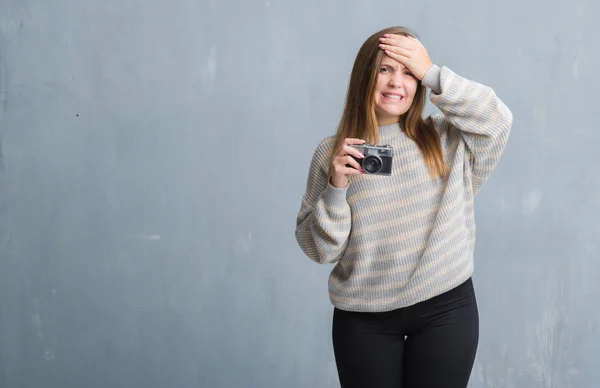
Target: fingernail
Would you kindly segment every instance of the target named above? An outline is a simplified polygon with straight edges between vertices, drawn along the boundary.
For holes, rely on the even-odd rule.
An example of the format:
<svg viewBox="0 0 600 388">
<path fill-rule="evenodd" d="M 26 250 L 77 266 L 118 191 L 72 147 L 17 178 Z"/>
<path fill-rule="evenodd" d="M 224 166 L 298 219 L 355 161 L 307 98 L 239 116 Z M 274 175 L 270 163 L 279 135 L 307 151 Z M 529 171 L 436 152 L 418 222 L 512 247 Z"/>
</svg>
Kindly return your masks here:
<svg viewBox="0 0 600 388">
<path fill-rule="evenodd" d="M 384 38 L 388 38 L 389 36 L 389 34 L 384 34 L 383 36 Z"/>
<path fill-rule="evenodd" d="M 361 154 L 361 158 L 364 158 L 365 157 L 361 152 L 360 156 Z"/>
</svg>

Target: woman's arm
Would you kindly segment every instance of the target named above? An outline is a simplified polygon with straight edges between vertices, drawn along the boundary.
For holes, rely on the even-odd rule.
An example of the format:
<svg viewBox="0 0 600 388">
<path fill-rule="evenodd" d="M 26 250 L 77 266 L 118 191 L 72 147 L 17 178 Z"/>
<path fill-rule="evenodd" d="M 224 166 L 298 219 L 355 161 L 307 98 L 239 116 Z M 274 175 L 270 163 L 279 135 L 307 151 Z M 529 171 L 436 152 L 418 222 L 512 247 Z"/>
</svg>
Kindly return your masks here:
<svg viewBox="0 0 600 388">
<path fill-rule="evenodd" d="M 300 247 L 309 258 L 318 263 L 333 263 L 339 260 L 345 251 L 351 228 L 351 211 L 346 199 L 347 187 L 341 188 L 335 188 L 329 181 L 329 174 L 328 169 L 330 154 L 327 140 L 320 143 L 313 155 L 307 180 L 306 189 L 297 218 L 295 236 Z"/>
<path fill-rule="evenodd" d="M 434 64 L 427 72 L 422 82 L 426 86 L 431 89 L 430 100 L 439 108 L 443 115 L 434 116 L 434 122 L 442 125 L 446 124 L 459 130 L 470 156 L 470 160 L 474 193 L 476 193 L 489 176 L 497 164 L 503 152 L 509 136 L 513 119 L 512 113 L 504 103 L 499 99 L 491 88 L 458 75 L 446 67 L 440 67 Z"/>
</svg>

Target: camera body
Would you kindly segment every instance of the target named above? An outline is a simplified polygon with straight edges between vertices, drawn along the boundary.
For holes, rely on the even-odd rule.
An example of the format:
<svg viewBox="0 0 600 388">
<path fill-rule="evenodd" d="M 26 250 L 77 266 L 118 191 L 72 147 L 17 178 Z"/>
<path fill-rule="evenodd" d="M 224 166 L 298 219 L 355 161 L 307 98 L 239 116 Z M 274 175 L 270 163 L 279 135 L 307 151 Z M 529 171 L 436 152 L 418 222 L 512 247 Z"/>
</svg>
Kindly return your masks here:
<svg viewBox="0 0 600 388">
<path fill-rule="evenodd" d="M 393 147 L 390 145 L 383 145 L 363 144 L 361 145 L 351 145 L 351 147 L 355 148 L 365 156 L 364 159 L 357 158 L 352 156 L 361 166 L 367 174 L 378 175 L 384 175 L 388 176 L 392 174 Z"/>
</svg>

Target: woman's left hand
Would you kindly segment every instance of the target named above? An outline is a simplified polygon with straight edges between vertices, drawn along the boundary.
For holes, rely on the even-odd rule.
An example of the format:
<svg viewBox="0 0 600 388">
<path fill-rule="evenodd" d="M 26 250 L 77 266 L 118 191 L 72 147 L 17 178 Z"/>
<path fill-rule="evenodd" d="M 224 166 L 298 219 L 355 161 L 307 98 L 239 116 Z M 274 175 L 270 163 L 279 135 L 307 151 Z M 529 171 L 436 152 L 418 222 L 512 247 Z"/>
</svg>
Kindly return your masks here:
<svg viewBox="0 0 600 388">
<path fill-rule="evenodd" d="M 385 34 L 380 40 L 380 48 L 383 49 L 388 56 L 404 65 L 415 75 L 421 81 L 433 64 L 426 49 L 418 39 L 408 36 L 393 34 Z"/>
</svg>

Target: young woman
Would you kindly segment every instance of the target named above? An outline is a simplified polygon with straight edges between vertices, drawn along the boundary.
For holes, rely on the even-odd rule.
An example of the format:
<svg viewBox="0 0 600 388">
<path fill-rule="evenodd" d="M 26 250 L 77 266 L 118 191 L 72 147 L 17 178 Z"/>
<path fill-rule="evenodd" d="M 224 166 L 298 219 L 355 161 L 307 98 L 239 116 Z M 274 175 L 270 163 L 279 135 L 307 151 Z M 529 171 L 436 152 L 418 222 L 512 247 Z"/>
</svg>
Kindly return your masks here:
<svg viewBox="0 0 600 388">
<path fill-rule="evenodd" d="M 512 114 L 491 88 L 462 77 L 447 67 L 433 64 L 427 51 L 413 32 L 402 26 L 381 31 L 368 38 L 358 52 L 351 75 L 344 112 L 336 135 L 325 138 L 314 150 L 305 192 L 297 219 L 296 238 L 303 252 L 316 263 L 335 263 L 329 278 L 329 297 L 334 307 L 332 332 L 334 353 L 342 387 L 379 388 L 462 388 L 467 386 L 475 358 L 479 332 L 478 309 L 471 279 L 475 241 L 474 198 L 496 165 L 504 149 L 512 124 Z M 390 145 L 393 149 L 391 176 L 365 172 L 362 162 L 364 156 L 355 145 Z M 423 119 L 427 87 L 431 102 L 442 112 Z"/>
</svg>

